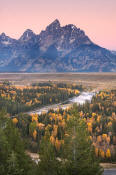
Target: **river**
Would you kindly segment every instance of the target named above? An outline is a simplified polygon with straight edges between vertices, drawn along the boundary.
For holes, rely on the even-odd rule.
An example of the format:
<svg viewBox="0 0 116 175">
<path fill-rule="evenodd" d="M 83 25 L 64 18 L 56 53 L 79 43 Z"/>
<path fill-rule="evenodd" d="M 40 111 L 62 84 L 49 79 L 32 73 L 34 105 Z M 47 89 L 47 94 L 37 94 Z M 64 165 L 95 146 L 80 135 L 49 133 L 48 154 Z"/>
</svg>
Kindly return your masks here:
<svg viewBox="0 0 116 175">
<path fill-rule="evenodd" d="M 46 106 L 35 110 L 28 113 L 36 113 L 40 115 L 41 114 L 44 112 L 46 112 L 46 113 L 51 109 L 57 110 L 59 108 L 65 109 L 69 106 L 73 105 L 75 103 L 82 105 L 83 104 L 87 101 L 88 101 L 90 102 L 92 98 L 95 94 L 95 92 L 83 92 L 78 96 L 74 97 L 68 100 L 63 103 L 62 103 L 51 105 Z M 105 169 L 103 175 L 116 175 L 116 169 L 114 168 L 110 168 L 112 169 Z"/>
<path fill-rule="evenodd" d="M 116 168 L 112 169 L 105 169 L 103 175 L 116 175 Z"/>
<path fill-rule="evenodd" d="M 83 104 L 87 101 L 89 101 L 90 102 L 92 98 L 95 94 L 95 92 L 82 92 L 79 96 L 75 97 L 74 97 L 71 99 L 69 99 L 70 102 L 80 104 L 82 105 Z"/>
<path fill-rule="evenodd" d="M 37 108 L 37 109 L 30 112 L 28 112 L 28 114 L 33 113 L 33 114 L 35 113 L 41 115 L 43 113 L 47 113 L 50 109 L 57 110 L 59 108 L 65 109 L 70 106 L 74 104 L 75 103 L 82 105 L 83 104 L 87 101 L 88 101 L 90 102 L 92 98 L 95 94 L 95 92 L 83 92 L 78 96 L 74 96 L 76 97 L 71 98 L 66 101 L 65 102 L 52 105 L 49 105 L 41 108 Z"/>
</svg>

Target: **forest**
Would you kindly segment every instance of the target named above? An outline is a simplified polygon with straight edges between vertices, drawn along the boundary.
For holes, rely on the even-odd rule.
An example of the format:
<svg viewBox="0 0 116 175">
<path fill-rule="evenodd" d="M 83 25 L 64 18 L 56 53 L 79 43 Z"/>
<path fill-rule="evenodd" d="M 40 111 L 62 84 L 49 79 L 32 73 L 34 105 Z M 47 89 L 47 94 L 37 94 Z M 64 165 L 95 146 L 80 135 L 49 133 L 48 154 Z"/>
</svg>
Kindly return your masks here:
<svg viewBox="0 0 116 175">
<path fill-rule="evenodd" d="M 74 96 L 78 96 L 79 94 L 83 89 L 84 88 L 80 85 L 72 84 L 74 85 L 69 84 L 59 83 L 54 83 L 50 82 L 46 83 L 35 83 L 29 86 L 25 86 L 13 85 L 8 82 L 4 82 L 0 84 L 0 111 L 4 106 L 5 108 L 9 114 L 14 115 L 18 113 L 29 111 L 34 109 L 38 107 L 41 107 L 47 105 L 54 104 L 58 103 L 63 102 Z"/>
<path fill-rule="evenodd" d="M 39 175 L 39 174 L 46 175 L 85 175 L 100 175 L 103 173 L 103 169 L 99 163 L 102 162 L 116 162 L 116 90 L 104 90 L 100 91 L 92 98 L 91 102 L 87 102 L 82 105 L 75 104 L 65 109 L 57 108 L 57 110 L 50 109 L 48 112 L 40 114 L 32 113 L 29 114 L 24 112 L 48 104 L 52 104 L 56 103 L 53 99 L 57 99 L 57 104 L 64 101 L 74 96 L 78 96 L 83 90 L 82 86 L 73 84 L 73 85 L 62 83 L 55 83 L 50 82 L 46 83 L 33 84 L 30 86 L 16 86 L 6 83 L 0 85 L 0 126 L 0 175 L 32 175 L 30 174 Z M 26 151 L 38 154 L 39 155 L 39 159 L 38 163 L 32 160 Z M 13 109 L 9 102 L 14 104 L 18 107 Z M 18 108 L 21 104 L 24 108 Z"/>
<path fill-rule="evenodd" d="M 65 132 L 63 138 L 61 133 L 59 133 L 59 137 L 57 137 L 57 125 L 54 125 L 54 129 L 51 136 L 49 126 L 47 126 L 43 135 L 41 135 L 41 140 L 39 144 L 39 148 L 38 152 L 40 161 L 37 163 L 31 160 L 31 159 L 26 153 L 27 148 L 25 146 L 24 141 L 24 137 L 22 140 L 22 135 L 20 131 L 16 125 L 19 123 L 17 119 L 13 119 L 13 121 L 9 118 L 7 114 L 2 110 L 0 114 L 0 175 L 41 175 L 39 174 L 46 175 L 78 175 L 76 174 L 83 175 L 102 175 L 103 169 L 99 164 L 99 162 L 95 155 L 94 148 L 91 141 L 89 134 L 86 128 L 86 124 L 84 120 L 82 120 L 74 107 L 74 108 L 71 112 L 72 116 L 66 123 L 65 128 Z M 34 140 L 38 139 L 36 130 L 34 129 L 32 132 L 32 137 Z M 64 124 L 62 129 L 63 131 Z M 42 132 L 42 129 L 39 131 Z M 32 127 L 30 130 L 34 128 Z"/>
<path fill-rule="evenodd" d="M 51 110 L 48 111 L 48 113 L 44 113 L 40 115 L 36 114 L 20 114 L 13 118 L 13 121 L 19 129 L 24 139 L 24 143 L 25 141 L 28 149 L 32 152 L 38 152 L 41 140 L 41 138 L 45 135 L 45 131 L 49 129 L 50 135 L 50 140 L 56 145 L 58 144 L 60 150 L 61 145 L 64 143 L 64 138 L 67 134 L 65 130 L 66 130 L 67 121 L 69 121 L 72 117 L 72 113 L 70 112 L 74 109 L 78 112 L 79 116 L 86 124 L 88 132 L 89 132 L 90 138 L 94 147 L 96 156 L 97 157 L 103 162 L 115 162 L 116 160 L 116 90 L 113 90 L 109 91 L 101 91 L 95 95 L 92 99 L 91 103 L 88 103 L 88 102 L 83 105 L 73 106 L 65 110 L 61 109 L 58 108 L 57 111 Z"/>
</svg>

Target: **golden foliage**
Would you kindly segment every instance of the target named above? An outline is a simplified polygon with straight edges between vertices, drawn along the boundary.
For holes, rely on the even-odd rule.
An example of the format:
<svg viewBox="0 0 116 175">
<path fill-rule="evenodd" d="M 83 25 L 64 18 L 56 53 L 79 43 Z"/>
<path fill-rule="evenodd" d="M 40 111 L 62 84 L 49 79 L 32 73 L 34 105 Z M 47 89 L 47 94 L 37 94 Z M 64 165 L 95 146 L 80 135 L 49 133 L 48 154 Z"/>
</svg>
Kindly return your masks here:
<svg viewBox="0 0 116 175">
<path fill-rule="evenodd" d="M 41 123 L 37 123 L 37 126 L 39 129 L 40 130 L 44 129 L 45 125 L 46 124 Z"/>
<path fill-rule="evenodd" d="M 108 122 L 108 127 L 111 127 L 112 126 L 112 122 L 110 122 L 112 121 Z"/>
<path fill-rule="evenodd" d="M 101 157 L 104 158 L 105 158 L 105 153 L 101 148 L 99 152 Z"/>
<path fill-rule="evenodd" d="M 31 114 L 32 118 L 32 122 L 35 121 L 37 122 L 38 120 L 38 114 L 34 113 L 36 114 Z"/>
<path fill-rule="evenodd" d="M 92 113 L 92 117 L 95 117 L 96 115 L 96 113 Z"/>
<path fill-rule="evenodd" d="M 50 142 L 54 145 L 55 144 L 55 140 L 54 136 L 51 136 L 50 138 Z"/>
<path fill-rule="evenodd" d="M 99 116 L 98 114 L 97 120 L 98 124 L 100 122 L 101 118 L 100 114 Z"/>
<path fill-rule="evenodd" d="M 57 139 L 59 138 L 56 138 L 55 145 L 57 151 L 59 151 L 59 150 L 61 146 L 61 141 Z"/>
<path fill-rule="evenodd" d="M 102 140 L 101 136 L 97 136 L 97 141 L 99 144 Z"/>
<path fill-rule="evenodd" d="M 99 149 L 97 148 L 95 148 L 95 153 L 97 158 L 99 154 Z"/>
<path fill-rule="evenodd" d="M 37 131 L 35 130 L 34 129 L 33 136 L 34 140 L 36 140 L 37 135 Z"/>
<path fill-rule="evenodd" d="M 103 141 L 104 140 L 108 139 L 107 138 L 107 134 L 102 134 Z"/>
<path fill-rule="evenodd" d="M 15 125 L 19 122 L 18 121 L 17 118 L 13 118 L 12 120 Z"/>
<path fill-rule="evenodd" d="M 111 157 L 111 154 L 110 149 L 107 149 L 106 153 L 106 157 L 109 158 Z"/>
</svg>

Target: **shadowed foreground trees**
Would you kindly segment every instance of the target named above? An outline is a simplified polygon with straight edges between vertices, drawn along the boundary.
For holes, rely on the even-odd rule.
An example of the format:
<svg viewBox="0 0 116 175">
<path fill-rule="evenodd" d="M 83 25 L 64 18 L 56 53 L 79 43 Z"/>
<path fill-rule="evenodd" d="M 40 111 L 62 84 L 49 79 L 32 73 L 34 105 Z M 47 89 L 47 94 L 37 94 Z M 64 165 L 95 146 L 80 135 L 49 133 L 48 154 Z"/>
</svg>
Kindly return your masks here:
<svg viewBox="0 0 116 175">
<path fill-rule="evenodd" d="M 38 167 L 39 169 L 40 174 L 45 175 L 62 175 L 90 175 L 101 175 L 102 173 L 102 169 L 99 165 L 99 163 L 96 158 L 95 156 L 94 149 L 91 142 L 86 126 L 85 122 L 81 119 L 80 119 L 76 108 L 75 106 L 72 112 L 72 118 L 67 122 L 66 136 L 64 140 L 64 144 L 61 148 L 59 152 L 58 152 L 56 148 L 50 141 L 50 135 L 48 131 L 46 133 L 41 143 L 40 152 L 40 158 L 41 160 Z"/>
<path fill-rule="evenodd" d="M 13 123 L 4 112 L 3 110 L 1 113 L 0 111 L 0 175 L 28 175 L 35 174 L 35 169 L 33 168 L 37 166 L 32 161 L 25 153 L 24 145 L 23 144 L 21 140 L 20 135 L 18 130 Z"/>
<path fill-rule="evenodd" d="M 4 112 L 0 112 L 0 175 L 101 175 L 102 171 L 98 161 L 97 161 L 95 157 L 93 148 L 87 131 L 85 122 L 79 118 L 77 111 L 74 106 L 74 110 L 72 112 L 72 117 L 66 124 L 66 129 L 65 134 L 64 141 L 59 150 L 59 141 L 53 144 L 50 139 L 50 135 L 49 130 L 46 129 L 45 134 L 41 141 L 39 152 L 40 160 L 37 166 L 25 153 L 24 145 L 20 136 L 19 130 L 15 127 L 16 123 L 13 123 L 11 119 L 8 119 L 8 116 Z"/>
</svg>

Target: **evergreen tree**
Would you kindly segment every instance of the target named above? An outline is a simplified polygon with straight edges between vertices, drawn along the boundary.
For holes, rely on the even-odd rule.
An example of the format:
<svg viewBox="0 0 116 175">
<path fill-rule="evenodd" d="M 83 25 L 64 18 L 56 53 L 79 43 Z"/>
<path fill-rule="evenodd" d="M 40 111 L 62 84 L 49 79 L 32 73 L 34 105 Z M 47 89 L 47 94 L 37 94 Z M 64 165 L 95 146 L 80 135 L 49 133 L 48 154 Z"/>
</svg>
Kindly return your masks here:
<svg viewBox="0 0 116 175">
<path fill-rule="evenodd" d="M 63 168 L 62 170 L 62 165 L 61 161 L 60 161 L 56 158 L 55 149 L 55 148 L 50 141 L 50 136 L 49 131 L 46 131 L 46 133 L 41 142 L 39 155 L 40 157 L 40 161 L 38 167 L 38 173 L 42 175 L 65 175 Z"/>
<path fill-rule="evenodd" d="M 102 174 L 102 170 L 100 166 L 99 167 L 99 163 L 96 159 L 93 147 L 87 131 L 86 124 L 79 116 L 77 111 L 77 107 L 73 107 L 72 116 L 67 125 L 67 129 L 66 131 L 68 136 L 69 137 L 65 138 L 63 153 L 63 159 L 65 160 L 65 164 L 67 171 L 70 175 L 78 175 L 76 174 L 83 175 L 98 175 Z"/>
<path fill-rule="evenodd" d="M 23 171 L 25 170 L 21 169 L 20 169 L 17 159 L 16 155 L 15 154 L 13 150 L 12 152 L 9 156 L 7 162 L 7 175 L 23 175 L 24 172 Z"/>
<path fill-rule="evenodd" d="M 3 112 L 5 111 L 1 111 L 0 116 L 0 175 L 30 175 L 34 174 L 36 175 L 36 166 L 34 162 L 32 162 L 31 158 L 26 155 L 23 143 L 22 141 L 18 130 L 13 123 L 11 119 L 8 119 L 8 116 Z"/>
</svg>

